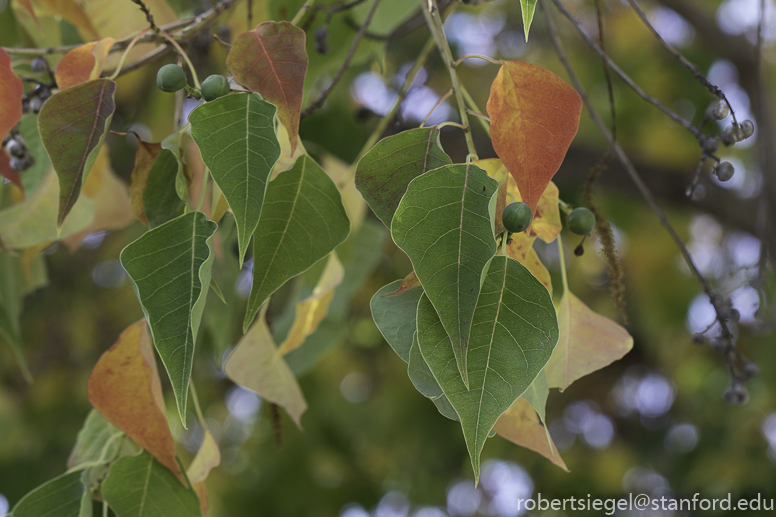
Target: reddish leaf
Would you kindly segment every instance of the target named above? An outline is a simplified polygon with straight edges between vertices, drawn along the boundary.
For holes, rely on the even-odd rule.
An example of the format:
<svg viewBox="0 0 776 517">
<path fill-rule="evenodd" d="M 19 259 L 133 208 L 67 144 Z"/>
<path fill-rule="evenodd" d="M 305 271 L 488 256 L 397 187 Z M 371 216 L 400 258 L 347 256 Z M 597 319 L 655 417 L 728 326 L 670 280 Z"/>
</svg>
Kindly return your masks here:
<svg viewBox="0 0 776 517">
<path fill-rule="evenodd" d="M 107 79 L 97 79 L 73 86 L 52 96 L 43 106 L 38 117 L 38 124 L 42 141 L 59 178 L 60 186 L 60 199 L 57 225 L 61 227 L 62 223 L 79 197 L 84 176 L 88 173 L 102 144 L 115 108 L 113 96 L 116 86 L 114 82 Z"/>
<path fill-rule="evenodd" d="M 67 53 L 58 64 L 55 72 L 58 88 L 62 90 L 89 80 L 98 78 L 102 72 L 107 56 L 114 42 L 113 38 L 104 38 L 104 39 L 87 43 L 76 48 Z"/>
<path fill-rule="evenodd" d="M 23 84 L 21 80 L 13 71 L 11 58 L 4 49 L 0 48 L 0 92 L 3 92 L 0 96 L 0 139 L 4 138 L 8 133 L 17 123 L 21 119 L 22 113 L 22 98 L 24 91 Z"/>
<path fill-rule="evenodd" d="M 305 48 L 306 36 L 304 31 L 288 22 L 269 22 L 260 23 L 254 30 L 242 33 L 235 41 L 227 58 L 227 66 L 238 82 L 250 90 L 261 94 L 263 98 L 277 107 L 280 119 L 288 130 L 292 154 L 298 144 L 298 129 L 303 96 L 304 83 L 308 65 L 308 59 Z"/>
<path fill-rule="evenodd" d="M 519 446 L 527 448 L 540 454 L 562 469 L 568 472 L 568 468 L 556 449 L 550 446 L 545 428 L 542 424 L 535 410 L 527 400 L 521 397 L 500 417 L 493 428 L 496 433 Z"/>
<path fill-rule="evenodd" d="M 90 376 L 87 385 L 88 398 L 93 407 L 112 424 L 125 433 L 171 471 L 184 485 L 189 486 L 176 458 L 174 444 L 167 420 L 161 385 L 149 332 L 144 319 L 129 326 L 119 337 L 116 343 L 101 356 Z"/>
<path fill-rule="evenodd" d="M 538 66 L 518 61 L 506 61 L 502 66 L 492 85 L 487 110 L 491 120 L 491 136 L 494 148 L 515 180 L 525 202 L 535 211 L 540 197 L 561 164 L 570 144 L 577 132 L 582 108 L 582 101 L 576 90 L 550 71 Z"/>
<path fill-rule="evenodd" d="M 8 157 L 4 151 L 0 151 L 0 176 L 5 178 L 20 189 L 24 194 L 24 189 L 19 174 L 10 167 L 10 162 Z"/>
</svg>

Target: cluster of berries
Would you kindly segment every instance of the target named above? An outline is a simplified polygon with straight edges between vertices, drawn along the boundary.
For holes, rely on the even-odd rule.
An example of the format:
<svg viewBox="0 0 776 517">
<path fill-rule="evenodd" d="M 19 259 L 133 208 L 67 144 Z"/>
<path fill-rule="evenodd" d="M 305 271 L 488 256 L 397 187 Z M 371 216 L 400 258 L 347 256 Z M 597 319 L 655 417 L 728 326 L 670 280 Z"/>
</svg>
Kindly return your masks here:
<svg viewBox="0 0 776 517">
<path fill-rule="evenodd" d="M 168 64 L 163 66 L 158 70 L 157 77 L 157 85 L 160 90 L 171 93 L 176 92 L 187 87 L 187 82 L 185 72 L 180 66 L 173 64 Z M 216 99 L 229 93 L 230 89 L 227 79 L 222 75 L 211 75 L 203 81 L 199 92 L 205 101 L 211 101 Z"/>
<path fill-rule="evenodd" d="M 11 157 L 10 162 L 10 167 L 17 172 L 22 172 L 32 166 L 35 161 L 33 157 L 29 152 L 26 146 L 24 137 L 19 133 L 10 132 L 3 140 L 2 145 Z"/>
<path fill-rule="evenodd" d="M 530 206 L 523 202 L 514 202 L 506 206 L 502 213 L 502 222 L 506 230 L 511 233 L 517 233 L 525 231 L 532 224 L 532 212 Z M 588 209 L 581 206 L 570 211 L 566 217 L 567 228 L 573 233 L 579 235 L 588 235 L 593 229 L 595 225 L 595 215 Z"/>
<path fill-rule="evenodd" d="M 39 113 L 44 103 L 51 95 L 51 89 L 52 85 L 47 84 L 37 83 L 34 89 L 24 94 L 22 101 L 22 109 L 24 113 Z M 50 71 L 47 61 L 43 57 L 39 57 L 32 60 L 31 67 L 36 73 L 45 73 Z"/>
</svg>

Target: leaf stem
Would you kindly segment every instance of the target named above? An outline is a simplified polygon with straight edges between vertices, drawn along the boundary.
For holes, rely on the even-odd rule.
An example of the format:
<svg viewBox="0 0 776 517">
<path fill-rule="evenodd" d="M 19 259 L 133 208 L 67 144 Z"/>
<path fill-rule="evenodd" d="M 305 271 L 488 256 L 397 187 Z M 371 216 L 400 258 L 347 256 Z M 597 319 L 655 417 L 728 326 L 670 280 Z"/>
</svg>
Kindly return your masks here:
<svg viewBox="0 0 776 517">
<path fill-rule="evenodd" d="M 310 11 L 315 0 L 306 0 L 306 1 L 295 15 L 290 22 L 291 24 L 296 25 L 298 24 L 306 13 Z"/>
<path fill-rule="evenodd" d="M 503 60 L 497 60 L 484 55 L 478 54 L 467 54 L 458 59 L 454 63 L 456 67 L 462 63 L 465 60 L 469 58 L 478 58 L 486 61 L 492 64 L 500 66 L 503 64 Z"/>
<path fill-rule="evenodd" d="M 460 84 L 460 91 L 463 96 L 466 103 L 469 107 L 471 111 L 476 113 L 471 113 L 477 116 L 480 123 L 485 131 L 490 135 L 490 118 L 484 115 L 485 112 L 480 109 L 473 98 L 463 84 Z"/>
<path fill-rule="evenodd" d="M 139 40 L 143 36 L 151 30 L 149 29 L 145 29 L 136 35 L 130 42 L 122 54 L 119 62 L 115 70 L 108 79 L 115 80 L 120 74 L 124 64 L 126 57 L 133 47 Z"/>
<path fill-rule="evenodd" d="M 432 107 L 426 115 L 421 123 L 419 127 L 424 128 L 428 119 L 435 110 L 435 109 L 452 95 L 452 90 L 450 90 L 442 96 L 438 100 Z"/>
<path fill-rule="evenodd" d="M 189 385 L 193 402 L 198 419 L 204 430 L 208 429 L 204 416 L 201 409 L 200 403 L 198 397 L 193 380 L 190 376 Z"/>
<path fill-rule="evenodd" d="M 179 54 L 185 61 L 191 73 L 196 89 L 200 89 L 201 87 L 195 68 L 192 63 L 190 59 L 186 53 L 175 39 L 171 35 L 166 32 L 162 30 L 160 34 L 170 42 L 175 48 Z"/>
<path fill-rule="evenodd" d="M 435 40 L 451 79 L 452 90 L 456 98 L 469 154 L 476 158 L 477 154 L 473 139 L 463 96 L 460 92 L 460 86 L 458 77 L 455 68 L 456 64 L 453 59 L 451 50 L 445 35 L 441 18 L 436 0 L 419 0 L 421 5 L 421 9 L 426 20 L 426 22 Z"/>
</svg>

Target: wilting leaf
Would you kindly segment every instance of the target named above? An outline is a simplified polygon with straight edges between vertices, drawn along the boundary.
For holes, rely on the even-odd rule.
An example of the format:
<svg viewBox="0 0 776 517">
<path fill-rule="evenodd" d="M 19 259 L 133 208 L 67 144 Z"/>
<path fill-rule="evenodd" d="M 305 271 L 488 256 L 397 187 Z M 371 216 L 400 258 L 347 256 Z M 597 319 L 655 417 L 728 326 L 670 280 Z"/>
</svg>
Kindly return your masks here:
<svg viewBox="0 0 776 517">
<path fill-rule="evenodd" d="M 83 230 L 94 220 L 95 209 L 93 200 L 83 195 L 74 206 L 70 215 L 61 228 L 57 229 L 57 215 L 60 196 L 56 175 L 51 170 L 34 192 L 23 201 L 0 211 L 0 236 L 5 246 L 11 249 L 19 249 L 26 248 L 46 242 L 52 242 L 67 237 Z"/>
<path fill-rule="evenodd" d="M 580 95 L 568 84 L 550 71 L 536 65 L 515 61 L 505 61 L 492 85 L 487 106 L 487 110 L 491 120 L 491 136 L 494 149 L 514 178 L 525 202 L 535 211 L 539 199 L 553 176 L 557 172 L 578 129 L 582 106 Z"/>
<path fill-rule="evenodd" d="M 356 186 L 376 215 L 390 228 L 392 219 L 408 185 L 412 180 L 430 170 L 451 164 L 450 159 L 442 149 L 439 143 L 439 129 L 435 127 L 408 130 L 385 138 L 379 142 L 359 161 L 356 172 Z"/>
<path fill-rule="evenodd" d="M 525 41 L 528 42 L 529 30 L 534 16 L 537 0 L 520 0 L 524 30 L 525 37 Z"/>
<path fill-rule="evenodd" d="M 266 306 L 261 311 L 257 320 L 244 336 L 228 359 L 224 366 L 224 371 L 231 380 L 240 385 L 254 391 L 265 400 L 283 407 L 295 423 L 301 428 L 300 418 L 308 407 L 297 381 L 276 345 L 265 319 Z"/>
<path fill-rule="evenodd" d="M 549 442 L 545 427 L 539 419 L 535 410 L 525 398 L 518 398 L 498 420 L 494 427 L 495 431 L 503 437 L 519 446 L 527 448 L 542 455 L 567 472 L 569 470 L 554 445 Z"/>
<path fill-rule="evenodd" d="M 0 91 L 3 93 L 0 96 L 0 139 L 4 138 L 22 117 L 22 98 L 24 91 L 24 87 L 21 79 L 13 71 L 11 58 L 4 49 L 0 48 Z"/>
<path fill-rule="evenodd" d="M 410 350 L 416 329 L 416 317 L 418 301 L 423 293 L 423 289 L 411 289 L 398 296 L 392 294 L 400 289 L 402 281 L 396 280 L 377 291 L 370 301 L 371 313 L 376 325 L 387 342 L 402 360 L 409 363 Z"/>
<path fill-rule="evenodd" d="M 131 175 L 131 181 L 129 189 L 130 194 L 132 214 L 145 225 L 149 227 L 149 222 L 146 216 L 144 208 L 143 194 L 146 187 L 150 170 L 159 155 L 163 149 L 160 143 L 148 142 L 138 138 L 138 147 L 136 152 L 134 166 Z"/>
<path fill-rule="evenodd" d="M 65 54 L 58 64 L 55 73 L 58 88 L 62 90 L 81 83 L 100 77 L 108 54 L 115 41 L 111 38 L 106 38 L 101 40 L 89 42 L 74 49 Z"/>
<path fill-rule="evenodd" d="M 174 443 L 168 424 L 160 380 L 150 338 L 145 319 L 131 325 L 123 331 L 114 345 L 103 354 L 91 373 L 87 385 L 87 391 L 90 403 L 111 423 L 125 433 L 166 467 L 185 485 L 186 480 L 176 460 Z"/>
<path fill-rule="evenodd" d="M 281 173 L 271 182 L 266 193 L 262 213 L 254 234 L 253 255 L 253 282 L 243 327 L 244 332 L 249 327 L 259 309 L 271 294 L 284 284 L 287 280 L 305 271 L 328 254 L 348 236 L 350 225 L 337 188 L 327 174 L 309 157 L 303 155 L 292 169 Z"/>
<path fill-rule="evenodd" d="M 560 330 L 560 338 L 557 347 L 545 369 L 545 373 L 549 387 L 556 387 L 564 390 L 577 379 L 602 368 L 623 357 L 633 347 L 633 339 L 623 327 L 611 320 L 594 312 L 572 293 L 566 290 L 558 305 L 557 311 Z"/>
<path fill-rule="evenodd" d="M 176 182 L 179 176 L 180 162 L 174 152 L 168 149 L 163 149 L 157 157 L 147 174 L 146 183 L 142 193 L 143 212 L 150 228 L 155 228 L 179 216 L 183 213 L 185 205 L 178 195 L 176 188 Z"/>
<path fill-rule="evenodd" d="M 297 304 L 295 320 L 286 338 L 277 350 L 279 354 L 284 355 L 300 347 L 309 335 L 315 332 L 321 322 L 327 314 L 329 305 L 333 299 L 336 287 L 344 280 L 344 268 L 334 251 L 329 257 L 326 266 L 311 295 Z"/>
<path fill-rule="evenodd" d="M 250 90 L 259 93 L 264 99 L 277 106 L 279 118 L 288 131 L 292 153 L 297 147 L 299 122 L 304 93 L 304 84 L 308 63 L 307 53 L 305 48 L 306 36 L 304 31 L 288 22 L 267 21 L 258 25 L 255 29 L 240 34 L 233 43 L 227 58 L 227 66 L 238 82 Z"/>
<path fill-rule="evenodd" d="M 90 492 L 81 480 L 85 471 L 79 470 L 67 473 L 53 479 L 36 488 L 24 496 L 13 509 L 9 517 L 92 517 L 92 502 Z"/>
<path fill-rule="evenodd" d="M 429 299 L 440 316 L 444 328 L 451 340 L 457 364 L 465 386 L 469 385 L 466 358 L 472 319 L 480 292 L 481 282 L 489 262 L 496 252 L 496 244 L 493 233 L 494 229 L 495 195 L 498 184 L 477 166 L 460 164 L 441 167 L 420 176 L 411 182 L 396 211 L 391 226 L 393 239 L 408 255 Z"/>
<path fill-rule="evenodd" d="M 479 457 L 484 443 L 497 420 L 531 384 L 549 359 L 558 340 L 558 330 L 555 311 L 547 291 L 519 262 L 500 255 L 494 257 L 484 281 L 473 319 L 469 348 L 469 390 L 463 383 L 458 371 L 450 365 L 455 360 L 450 341 L 433 306 L 425 295 L 420 298 L 417 319 L 419 346 L 422 355 L 442 389 L 459 416 L 475 474 L 475 480 L 479 478 Z"/>
<path fill-rule="evenodd" d="M 204 482 L 208 476 L 211 470 L 219 465 L 221 460 L 220 450 L 215 439 L 209 430 L 205 429 L 203 440 L 198 451 L 187 470 L 187 476 L 192 484 Z"/>
<path fill-rule="evenodd" d="M 108 79 L 97 79 L 80 84 L 59 92 L 47 100 L 40 112 L 38 122 L 41 138 L 59 178 L 60 186 L 60 196 L 57 226 L 61 227 L 65 218 L 73 207 L 79 196 L 84 176 L 88 173 L 102 145 L 115 108 L 113 97 L 116 84 Z"/>
<path fill-rule="evenodd" d="M 121 458 L 112 467 L 109 475 L 102 485 L 102 494 L 105 500 L 118 517 L 198 517 L 202 515 L 196 493 L 180 484 L 172 474 L 149 454 L 145 452 L 139 455 Z"/>
<path fill-rule="evenodd" d="M 181 419 L 185 427 L 186 403 L 194 349 L 210 280 L 213 260 L 213 250 L 212 237 L 218 226 L 200 212 L 190 212 L 149 231 L 126 247 L 121 254 L 121 262 L 129 276 L 148 321 L 155 346 L 166 368 L 171 381 Z"/>
<path fill-rule="evenodd" d="M 271 172 L 280 154 L 280 147 L 274 131 L 274 119 L 276 108 L 262 99 L 258 94 L 239 93 L 228 95 L 202 105 L 195 109 L 189 117 L 191 124 L 191 134 L 201 151 L 203 161 L 211 171 L 213 178 L 224 194 L 234 214 L 238 232 L 239 262 L 241 266 L 249 242 L 258 224 Z"/>
</svg>

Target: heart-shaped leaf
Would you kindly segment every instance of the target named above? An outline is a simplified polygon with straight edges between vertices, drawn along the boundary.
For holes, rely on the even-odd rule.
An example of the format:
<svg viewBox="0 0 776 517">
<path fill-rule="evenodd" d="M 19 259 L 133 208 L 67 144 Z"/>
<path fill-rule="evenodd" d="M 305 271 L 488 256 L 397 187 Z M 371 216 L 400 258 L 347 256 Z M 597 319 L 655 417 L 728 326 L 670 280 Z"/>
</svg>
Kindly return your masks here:
<svg viewBox="0 0 776 517">
<path fill-rule="evenodd" d="M 418 301 L 423 293 L 423 289 L 412 289 L 398 296 L 387 296 L 399 288 L 402 283 L 402 280 L 396 280 L 377 291 L 370 301 L 371 312 L 376 325 L 386 341 L 402 360 L 409 363 L 410 350 L 416 329 L 416 317 Z"/>
<path fill-rule="evenodd" d="M 210 170 L 213 178 L 225 196 L 234 214 L 237 228 L 239 251 L 239 262 L 241 266 L 249 242 L 258 224 L 271 171 L 280 154 L 280 146 L 275 134 L 274 119 L 276 108 L 254 93 L 240 93 L 225 96 L 199 106 L 190 114 L 191 134 L 199 148 L 204 162 Z"/>
<path fill-rule="evenodd" d="M 464 385 L 468 386 L 466 359 L 472 319 L 480 292 L 481 283 L 489 262 L 496 252 L 496 244 L 494 236 L 495 196 L 498 184 L 481 169 L 469 163 L 445 166 L 423 174 L 410 183 L 396 211 L 391 224 L 391 230 L 394 241 L 409 257 L 428 298 L 434 306 L 451 341 L 455 357 Z"/>
</svg>

